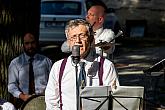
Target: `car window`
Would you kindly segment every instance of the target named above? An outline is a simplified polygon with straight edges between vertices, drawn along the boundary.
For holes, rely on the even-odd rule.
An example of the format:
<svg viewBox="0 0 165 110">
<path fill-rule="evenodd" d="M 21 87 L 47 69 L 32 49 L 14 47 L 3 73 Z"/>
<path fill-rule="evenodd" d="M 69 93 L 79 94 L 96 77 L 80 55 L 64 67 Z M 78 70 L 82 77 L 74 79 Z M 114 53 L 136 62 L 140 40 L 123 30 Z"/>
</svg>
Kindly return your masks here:
<svg viewBox="0 0 165 110">
<path fill-rule="evenodd" d="M 43 1 L 45 2 L 41 2 L 41 14 L 44 14 L 42 15 L 46 14 L 61 15 L 81 15 L 81 4 L 80 2 L 76 2 L 75 0 L 75 2 L 71 1 Z"/>
</svg>

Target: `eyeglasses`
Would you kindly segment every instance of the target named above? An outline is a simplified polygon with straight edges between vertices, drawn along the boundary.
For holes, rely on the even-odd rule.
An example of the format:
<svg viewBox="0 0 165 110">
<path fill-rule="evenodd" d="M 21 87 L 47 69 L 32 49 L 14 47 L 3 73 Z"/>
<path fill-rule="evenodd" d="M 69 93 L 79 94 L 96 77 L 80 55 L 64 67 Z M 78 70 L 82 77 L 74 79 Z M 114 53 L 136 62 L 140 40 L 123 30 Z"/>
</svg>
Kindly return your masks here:
<svg viewBox="0 0 165 110">
<path fill-rule="evenodd" d="M 76 41 L 79 36 L 79 39 L 84 41 L 88 39 L 88 34 L 86 33 L 87 34 L 82 33 L 77 35 L 71 36 L 70 36 L 68 40 L 72 41 Z"/>
</svg>

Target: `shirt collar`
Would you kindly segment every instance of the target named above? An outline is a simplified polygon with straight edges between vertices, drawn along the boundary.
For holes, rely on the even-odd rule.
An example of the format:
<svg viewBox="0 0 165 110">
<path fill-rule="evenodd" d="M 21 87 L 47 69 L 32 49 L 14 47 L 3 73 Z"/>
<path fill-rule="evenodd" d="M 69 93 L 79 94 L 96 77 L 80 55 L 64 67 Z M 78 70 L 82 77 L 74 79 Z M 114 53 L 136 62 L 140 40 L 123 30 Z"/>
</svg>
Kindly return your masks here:
<svg viewBox="0 0 165 110">
<path fill-rule="evenodd" d="M 28 60 L 32 57 L 28 56 L 24 51 L 24 54 L 26 61 L 30 61 Z M 37 54 L 35 54 L 33 58 L 36 59 L 37 58 Z"/>
<path fill-rule="evenodd" d="M 96 33 L 94 37 L 96 38 L 100 36 L 100 35 L 103 31 L 103 27 L 102 27 L 98 29 L 97 28 Z"/>
</svg>

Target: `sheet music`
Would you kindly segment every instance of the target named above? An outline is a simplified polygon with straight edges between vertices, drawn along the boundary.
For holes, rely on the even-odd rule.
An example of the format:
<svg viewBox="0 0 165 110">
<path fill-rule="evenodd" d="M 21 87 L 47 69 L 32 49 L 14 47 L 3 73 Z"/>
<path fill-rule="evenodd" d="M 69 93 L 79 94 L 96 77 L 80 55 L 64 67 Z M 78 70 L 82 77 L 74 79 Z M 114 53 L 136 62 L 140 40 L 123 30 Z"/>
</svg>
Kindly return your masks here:
<svg viewBox="0 0 165 110">
<path fill-rule="evenodd" d="M 80 91 L 80 95 L 82 103 L 82 106 L 83 110 L 96 110 L 105 100 L 105 102 L 101 107 L 101 108 L 97 110 L 108 110 L 108 106 L 109 106 L 113 109 L 111 110 L 142 110 L 140 109 L 139 109 L 143 102 L 142 101 L 144 91 L 144 87 L 138 86 L 118 86 L 117 89 L 113 90 L 111 90 L 111 88 L 107 86 L 99 86 L 97 87 L 86 87 L 82 90 Z M 108 97 L 112 96 L 111 95 L 114 97 L 109 100 Z M 109 105 L 109 101 L 111 101 L 111 105 Z"/>
<path fill-rule="evenodd" d="M 94 87 L 88 86 L 90 87 L 85 87 L 84 89 L 80 91 L 80 95 L 82 103 L 82 106 L 83 110 L 96 110 L 97 107 L 104 101 L 106 102 L 101 106 L 102 107 L 98 110 L 108 110 L 108 100 L 106 100 L 109 95 L 109 91 L 111 91 L 110 87 L 106 86 L 100 86 Z M 90 98 L 93 97 L 95 98 Z"/>
<path fill-rule="evenodd" d="M 118 86 L 120 87 L 116 87 L 118 88 L 112 92 L 113 97 L 117 100 L 116 102 L 113 98 L 113 110 L 142 110 L 143 102 L 143 98 L 142 100 L 144 92 L 144 87 L 140 86 Z M 122 105 L 122 106 L 119 104 L 120 102 Z"/>
</svg>

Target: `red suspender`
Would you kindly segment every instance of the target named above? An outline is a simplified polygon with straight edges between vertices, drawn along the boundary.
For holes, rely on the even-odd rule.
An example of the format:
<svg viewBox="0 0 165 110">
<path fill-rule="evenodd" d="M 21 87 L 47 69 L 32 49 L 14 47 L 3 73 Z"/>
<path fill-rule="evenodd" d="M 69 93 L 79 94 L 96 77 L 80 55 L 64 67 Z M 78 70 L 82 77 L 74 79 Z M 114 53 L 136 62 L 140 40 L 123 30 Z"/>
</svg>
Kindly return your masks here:
<svg viewBox="0 0 165 110">
<path fill-rule="evenodd" d="M 61 87 L 61 81 L 65 67 L 67 60 L 67 58 L 65 58 L 62 62 L 61 64 L 59 76 L 59 87 L 60 101 L 60 110 L 62 110 L 62 104 L 63 106 L 62 102 L 62 98 Z M 99 78 L 99 85 L 102 86 L 103 84 L 102 78 L 103 74 L 103 65 L 105 58 L 101 57 L 100 59 L 99 66 L 99 70 L 98 74 Z"/>
<path fill-rule="evenodd" d="M 62 102 L 62 98 L 61 87 L 61 80 L 63 75 L 64 69 L 67 61 L 67 57 L 66 59 L 65 57 L 61 64 L 59 76 L 59 87 L 60 101 L 60 110 L 62 110 L 62 106 L 63 106 Z"/>
<path fill-rule="evenodd" d="M 99 66 L 99 73 L 98 71 L 99 79 L 99 85 L 102 86 L 103 84 L 102 75 L 103 77 L 103 71 L 104 73 L 103 69 L 103 65 L 105 58 L 101 57 L 100 59 Z"/>
</svg>

